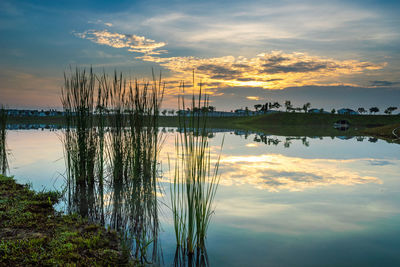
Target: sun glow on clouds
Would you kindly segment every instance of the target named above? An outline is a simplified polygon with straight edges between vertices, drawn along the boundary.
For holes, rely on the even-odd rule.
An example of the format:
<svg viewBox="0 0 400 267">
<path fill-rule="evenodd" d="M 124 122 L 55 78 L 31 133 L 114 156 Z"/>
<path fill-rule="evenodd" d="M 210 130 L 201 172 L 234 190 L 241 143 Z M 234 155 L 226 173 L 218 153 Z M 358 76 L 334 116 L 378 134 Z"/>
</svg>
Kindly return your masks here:
<svg viewBox="0 0 400 267">
<path fill-rule="evenodd" d="M 266 89 L 283 89 L 289 87 L 295 87 L 311 85 L 329 86 L 342 85 L 357 86 L 357 84 L 343 83 L 339 81 L 342 77 L 348 75 L 360 74 L 366 71 L 379 70 L 386 66 L 386 63 L 377 64 L 365 61 L 351 60 L 339 60 L 310 55 L 306 53 L 295 52 L 291 53 L 285 53 L 281 51 L 274 51 L 267 53 L 261 53 L 252 58 L 228 56 L 208 58 L 202 58 L 189 56 L 183 57 L 177 57 L 159 56 L 168 52 L 164 50 L 158 50 L 167 44 L 163 42 L 157 42 L 146 37 L 129 34 L 112 33 L 106 30 L 101 31 L 89 30 L 75 35 L 84 39 L 88 39 L 96 43 L 118 48 L 125 48 L 131 52 L 145 54 L 135 57 L 144 61 L 157 63 L 172 72 L 172 76 L 164 79 L 167 83 L 167 90 L 170 95 L 182 93 L 178 89 L 181 81 L 186 81 L 191 78 L 194 70 L 197 81 L 201 81 L 203 88 L 208 89 L 209 94 L 217 93 L 219 88 L 228 87 L 260 87 Z M 248 100 L 259 100 L 252 96 L 248 96 Z"/>
<path fill-rule="evenodd" d="M 262 53 L 252 58 L 238 57 L 229 56 L 213 58 L 177 57 L 156 57 L 148 55 L 141 57 L 144 61 L 150 61 L 158 63 L 175 73 L 174 79 L 183 80 L 190 76 L 195 69 L 196 77 L 202 81 L 205 86 L 212 88 L 228 86 L 251 87 L 261 87 L 265 89 L 282 89 L 289 87 L 312 85 L 338 85 L 337 81 L 342 75 L 359 74 L 367 70 L 377 70 L 383 68 L 386 64 L 376 64 L 354 60 L 343 60 L 327 59 L 309 55 L 306 53 L 286 53 L 279 51 L 273 51 L 269 53 Z"/>
</svg>

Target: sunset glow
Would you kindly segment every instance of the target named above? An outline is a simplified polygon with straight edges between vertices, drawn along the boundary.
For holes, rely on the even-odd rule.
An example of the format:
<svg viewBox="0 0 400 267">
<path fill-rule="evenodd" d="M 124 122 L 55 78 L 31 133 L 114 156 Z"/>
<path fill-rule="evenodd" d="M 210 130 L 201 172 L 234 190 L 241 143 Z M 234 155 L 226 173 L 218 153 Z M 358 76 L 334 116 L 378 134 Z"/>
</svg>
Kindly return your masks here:
<svg viewBox="0 0 400 267">
<path fill-rule="evenodd" d="M 383 101 L 389 106 L 399 93 L 399 52 L 397 48 L 400 44 L 399 19 L 395 12 L 399 7 L 390 1 L 375 3 L 335 1 L 324 3 L 316 1 L 260 2 L 250 2 L 235 1 L 228 7 L 216 2 L 209 2 L 197 5 L 190 2 L 169 4 L 162 2 L 144 2 L 83 4 L 80 12 L 75 12 L 73 4 L 55 3 L 42 4 L 28 1 L 2 1 L 0 8 L 2 42 L 0 73 L 0 98 L 11 107 L 61 107 L 58 95 L 62 82 L 63 72 L 74 66 L 93 67 L 97 72 L 118 70 L 133 78 L 151 79 L 151 69 L 161 73 L 166 86 L 165 108 L 177 106 L 175 95 L 181 94 L 179 86 L 183 80 L 187 86 L 186 92 L 198 92 L 200 83 L 207 93 L 215 96 L 211 100 L 218 109 L 230 110 L 268 99 L 278 101 L 296 95 L 298 91 L 302 98 L 327 108 L 332 104 L 321 101 L 319 95 L 325 92 L 348 91 L 348 99 L 364 94 L 363 104 L 372 105 L 375 92 L 384 90 Z M 192 88 L 193 71 L 197 84 Z M 41 25 L 52 25 L 47 30 Z"/>
</svg>

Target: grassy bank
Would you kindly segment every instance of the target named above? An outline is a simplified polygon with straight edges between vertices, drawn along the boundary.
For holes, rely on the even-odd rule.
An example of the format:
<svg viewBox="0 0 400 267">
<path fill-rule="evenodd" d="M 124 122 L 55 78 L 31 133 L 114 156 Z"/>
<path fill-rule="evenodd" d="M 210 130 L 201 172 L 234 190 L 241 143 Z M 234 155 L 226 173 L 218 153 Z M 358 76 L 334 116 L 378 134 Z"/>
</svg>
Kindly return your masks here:
<svg viewBox="0 0 400 267">
<path fill-rule="evenodd" d="M 234 122 L 236 127 L 252 130 L 265 132 L 271 134 L 280 135 L 303 136 L 329 136 L 352 135 L 363 135 L 365 129 L 387 125 L 396 123 L 400 123 L 400 116 L 396 115 L 389 116 L 385 115 L 349 115 L 327 114 L 315 114 L 293 113 L 287 113 L 283 112 L 253 117 L 239 118 Z M 350 124 L 350 128 L 346 131 L 340 131 L 334 128 L 333 125 L 337 120 L 347 120 Z"/>
<path fill-rule="evenodd" d="M 391 116 L 383 115 L 349 115 L 327 114 L 316 114 L 290 113 L 282 112 L 250 117 L 240 117 L 218 118 L 211 117 L 208 121 L 208 127 L 213 128 L 220 128 L 239 129 L 253 131 L 257 131 L 277 135 L 304 136 L 330 136 L 353 135 L 362 135 L 366 134 L 365 129 L 373 128 L 398 123 L 400 123 L 400 116 L 396 115 Z M 175 127 L 179 124 L 177 117 L 160 117 L 160 126 L 165 126 Z M 339 131 L 332 126 L 337 120 L 347 120 L 350 124 L 350 128 L 346 131 Z"/>
<path fill-rule="evenodd" d="M 14 179 L 0 175 L 0 266 L 63 266 L 67 265 L 100 266 L 129 265 L 129 254 L 124 252 L 120 245 L 120 240 L 115 232 L 109 231 L 98 225 L 90 224 L 79 216 L 73 215 L 62 215 L 55 211 L 52 205 L 58 201 L 59 194 L 54 192 L 38 193 L 30 190 L 28 186 L 17 184 Z"/>
<path fill-rule="evenodd" d="M 400 123 L 400 115 L 349 115 L 327 114 L 315 114 L 293 113 L 282 112 L 250 117 L 227 117 L 223 118 L 210 117 L 207 123 L 210 128 L 242 129 L 244 130 L 259 131 L 270 134 L 280 135 L 303 136 L 329 136 L 352 135 L 359 135 L 372 134 L 365 130 L 369 128 L 374 128 L 393 124 Z M 10 123 L 40 123 L 62 125 L 63 119 L 55 117 L 31 118 L 26 118 L 10 118 Z M 179 127 L 179 121 L 177 116 L 159 116 L 158 125 L 162 127 Z M 350 129 L 344 132 L 334 129 L 333 124 L 339 120 L 347 120 L 350 124 Z"/>
</svg>

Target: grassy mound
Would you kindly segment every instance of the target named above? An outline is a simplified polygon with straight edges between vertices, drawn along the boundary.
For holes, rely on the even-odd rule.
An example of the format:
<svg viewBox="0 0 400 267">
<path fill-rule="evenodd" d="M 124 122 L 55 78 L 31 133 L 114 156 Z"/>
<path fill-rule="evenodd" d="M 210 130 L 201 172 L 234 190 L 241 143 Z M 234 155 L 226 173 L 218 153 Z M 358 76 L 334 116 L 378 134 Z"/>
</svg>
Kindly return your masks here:
<svg viewBox="0 0 400 267">
<path fill-rule="evenodd" d="M 37 193 L 31 190 L 25 185 L 17 184 L 14 179 L 0 175 L 0 266 L 63 266 L 67 265 L 98 266 L 130 265 L 128 253 L 124 253 L 120 246 L 120 241 L 115 231 L 109 231 L 98 225 L 88 223 L 88 221 L 76 215 L 62 215 L 54 210 L 53 204 L 57 202 L 60 196 L 55 192 Z"/>
</svg>

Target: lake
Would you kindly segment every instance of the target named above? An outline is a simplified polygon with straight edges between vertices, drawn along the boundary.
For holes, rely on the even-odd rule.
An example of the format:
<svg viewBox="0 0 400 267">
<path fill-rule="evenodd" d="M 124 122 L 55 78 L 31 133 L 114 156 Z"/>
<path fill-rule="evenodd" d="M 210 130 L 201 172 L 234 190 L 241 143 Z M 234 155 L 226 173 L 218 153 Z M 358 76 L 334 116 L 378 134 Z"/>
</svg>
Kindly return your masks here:
<svg viewBox="0 0 400 267">
<path fill-rule="evenodd" d="M 214 130 L 210 139 L 211 157 L 215 161 L 220 151 L 221 142 L 224 138 L 220 162 L 220 182 L 215 200 L 215 210 L 207 233 L 207 253 L 210 266 L 400 266 L 400 160 L 399 145 L 367 137 L 300 137 L 272 136 L 229 130 L 222 131 Z M 41 130 L 9 130 L 7 143 L 11 153 L 9 158 L 11 174 L 21 183 L 30 183 L 35 190 L 62 190 L 65 186 L 65 166 L 61 131 Z M 159 265 L 173 266 L 176 246 L 170 203 L 170 189 L 171 173 L 168 164 L 168 156 L 174 157 L 176 128 L 163 128 L 165 139 L 159 157 L 160 170 L 158 202 L 160 230 L 157 249 Z M 61 203 L 56 206 L 61 210 L 65 209 L 65 203 Z"/>
</svg>

